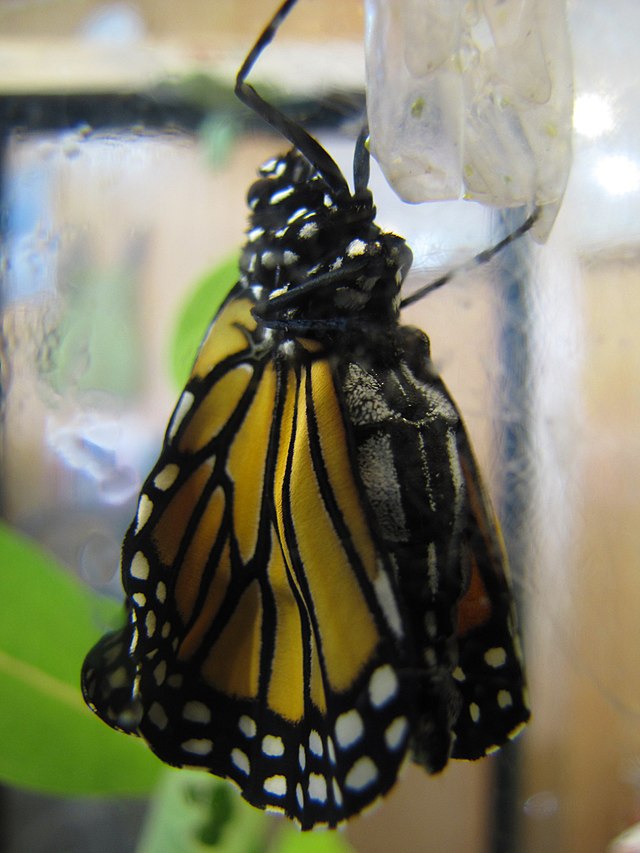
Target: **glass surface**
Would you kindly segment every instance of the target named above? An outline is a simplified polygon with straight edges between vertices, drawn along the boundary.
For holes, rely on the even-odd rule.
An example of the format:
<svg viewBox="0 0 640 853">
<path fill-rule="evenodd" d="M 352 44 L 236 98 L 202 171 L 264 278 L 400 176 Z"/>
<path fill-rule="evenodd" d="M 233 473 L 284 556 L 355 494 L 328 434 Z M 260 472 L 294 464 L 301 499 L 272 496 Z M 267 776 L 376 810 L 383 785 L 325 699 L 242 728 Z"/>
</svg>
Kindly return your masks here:
<svg viewBox="0 0 640 853">
<path fill-rule="evenodd" d="M 455 764 L 434 780 L 412 766 L 384 804 L 349 827 L 348 836 L 359 853 L 439 851 L 600 852 L 640 817 L 640 506 L 637 484 L 640 480 L 640 341 L 636 326 L 640 305 L 640 95 L 638 91 L 640 10 L 635 0 L 573 0 L 568 9 L 575 64 L 574 165 L 563 207 L 547 245 L 538 248 L 526 240 L 488 266 L 461 277 L 409 310 L 405 319 L 430 333 L 434 358 L 463 413 L 510 545 L 523 620 L 533 720 L 514 748 L 477 764 Z M 265 3 L 194 3 L 173 18 L 166 4 L 13 3 L 0 10 L 0 41 L 2 108 L 2 346 L 3 378 L 2 511 L 5 518 L 51 550 L 76 574 L 96 588 L 119 596 L 118 550 L 142 480 L 153 461 L 179 388 L 172 386 L 167 362 L 179 310 L 198 279 L 242 244 L 246 219 L 245 194 L 259 163 L 287 146 L 264 130 L 248 123 L 230 139 L 216 132 L 232 119 L 217 103 L 202 134 L 206 110 L 180 92 L 166 107 L 144 96 L 124 104 L 121 94 L 142 92 L 168 75 L 217 67 L 227 78 L 266 16 Z M 494 218 L 472 204 L 406 206 L 396 199 L 375 173 L 373 186 L 381 223 L 408 238 L 417 258 L 408 290 L 471 256 L 503 233 Z M 46 819 L 40 841 L 31 830 L 37 816 L 55 811 L 63 825 L 86 824 L 69 850 L 113 850 L 102 830 L 105 813 L 125 828 L 129 806 L 83 809 L 74 803 L 26 798 L 12 792 L 7 849 L 15 853 L 56 850 Z M 330 3 L 302 1 L 290 28 L 272 47 L 275 79 L 287 81 L 287 64 L 305 55 L 305 38 L 321 44 L 322 68 L 357 54 L 361 9 L 345 3 L 345 24 L 331 19 Z M 44 99 L 32 51 L 60 49 L 60 40 L 77 46 L 71 73 Z M 353 138 L 335 128 L 335 110 L 318 134 L 349 175 Z M 291 75 L 300 91 L 305 63 Z M 102 49 L 84 50 L 88 39 L 101 39 Z M 122 851 L 135 843 L 122 829 Z M 349 49 L 331 39 L 353 37 Z M 322 79 L 321 70 L 309 68 L 310 80 Z M 346 81 L 358 78 L 350 64 Z"/>
</svg>

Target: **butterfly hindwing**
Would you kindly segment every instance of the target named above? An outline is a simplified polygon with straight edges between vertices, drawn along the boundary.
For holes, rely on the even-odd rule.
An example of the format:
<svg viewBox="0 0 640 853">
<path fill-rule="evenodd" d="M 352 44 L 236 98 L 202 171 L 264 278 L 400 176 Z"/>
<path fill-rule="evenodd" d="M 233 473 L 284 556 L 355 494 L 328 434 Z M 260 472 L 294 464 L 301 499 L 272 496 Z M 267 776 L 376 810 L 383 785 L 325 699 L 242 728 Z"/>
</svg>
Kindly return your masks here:
<svg viewBox="0 0 640 853">
<path fill-rule="evenodd" d="M 463 701 L 462 709 L 455 727 L 456 738 L 453 753 L 453 758 L 476 759 L 494 751 L 506 741 L 516 736 L 529 719 L 526 685 L 507 557 L 499 526 L 486 492 L 465 430 L 458 435 L 459 458 L 468 496 L 468 513 L 463 546 L 463 559 L 468 568 L 469 578 L 466 591 L 458 606 L 457 618 L 458 662 L 453 674 Z"/>
<path fill-rule="evenodd" d="M 491 751 L 516 734 L 529 717 L 506 556 L 499 528 L 485 492 L 459 411 L 431 363 L 427 337 L 417 329 L 401 326 L 369 349 L 365 358 L 355 344 L 355 355 L 343 352 L 338 363 L 339 378 L 364 497 L 372 512 L 372 529 L 376 529 L 392 562 L 400 590 L 400 600 L 414 653 L 413 665 L 417 719 L 412 741 L 413 758 L 433 772 L 442 768 L 450 757 L 476 759 Z"/>
</svg>

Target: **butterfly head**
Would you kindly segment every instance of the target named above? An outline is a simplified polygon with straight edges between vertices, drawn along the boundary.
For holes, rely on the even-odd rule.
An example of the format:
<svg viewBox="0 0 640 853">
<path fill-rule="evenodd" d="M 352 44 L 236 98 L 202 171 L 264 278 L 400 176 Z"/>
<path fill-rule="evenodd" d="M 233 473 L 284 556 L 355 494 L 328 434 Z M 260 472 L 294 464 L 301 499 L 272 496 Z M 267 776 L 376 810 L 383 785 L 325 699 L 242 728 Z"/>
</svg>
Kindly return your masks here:
<svg viewBox="0 0 640 853">
<path fill-rule="evenodd" d="M 284 156 L 270 160 L 261 168 L 259 180 L 249 189 L 248 202 L 251 212 L 250 226 L 240 265 L 245 282 L 259 291 L 258 317 L 265 325 L 319 335 L 329 327 L 341 329 L 367 321 L 385 324 L 397 321 L 400 287 L 412 261 L 411 251 L 402 238 L 382 231 L 374 221 L 376 212 L 371 193 L 367 188 L 337 193 L 306 158 L 294 149 Z"/>
</svg>

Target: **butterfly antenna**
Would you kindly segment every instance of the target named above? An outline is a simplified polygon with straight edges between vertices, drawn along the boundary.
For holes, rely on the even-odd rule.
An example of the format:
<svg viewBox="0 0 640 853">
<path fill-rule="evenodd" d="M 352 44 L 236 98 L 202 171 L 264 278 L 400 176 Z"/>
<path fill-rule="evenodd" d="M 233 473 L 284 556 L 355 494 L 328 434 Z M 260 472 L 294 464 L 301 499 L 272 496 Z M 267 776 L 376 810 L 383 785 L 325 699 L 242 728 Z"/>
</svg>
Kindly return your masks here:
<svg viewBox="0 0 640 853">
<path fill-rule="evenodd" d="M 272 104 L 263 99 L 246 79 L 261 54 L 271 42 L 291 10 L 296 4 L 297 0 L 285 0 L 268 23 L 244 61 L 237 75 L 235 89 L 236 96 L 247 106 L 287 139 L 317 170 L 337 195 L 350 194 L 347 183 L 338 166 L 325 149 L 299 124 L 289 118 Z"/>
<path fill-rule="evenodd" d="M 493 246 L 479 253 L 475 257 L 458 267 L 448 272 L 439 278 L 423 286 L 401 301 L 400 308 L 402 309 L 418 301 L 431 292 L 442 287 L 455 277 L 473 269 L 478 265 L 485 264 L 510 244 L 528 232 L 538 220 L 541 212 L 540 208 L 536 207 L 528 218 L 517 228 Z"/>
</svg>

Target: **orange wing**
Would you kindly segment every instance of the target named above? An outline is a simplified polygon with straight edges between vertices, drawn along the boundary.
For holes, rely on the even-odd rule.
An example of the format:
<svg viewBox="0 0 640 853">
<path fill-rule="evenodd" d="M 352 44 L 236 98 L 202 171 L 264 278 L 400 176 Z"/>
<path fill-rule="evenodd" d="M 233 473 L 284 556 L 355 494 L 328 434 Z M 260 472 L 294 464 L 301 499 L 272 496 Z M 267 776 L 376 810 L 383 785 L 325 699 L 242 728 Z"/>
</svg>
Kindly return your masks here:
<svg viewBox="0 0 640 853">
<path fill-rule="evenodd" d="M 335 825 L 390 789 L 407 748 L 412 706 L 401 678 L 404 636 L 391 569 L 373 539 L 348 452 L 345 423 L 328 362 L 308 343 L 300 343 L 294 359 L 276 361 L 250 315 L 251 298 L 238 289 L 224 306 L 206 338 L 168 429 L 160 459 L 145 482 L 123 549 L 123 578 L 130 614 L 128 627 L 98 644 L 85 663 L 84 690 L 89 703 L 108 724 L 140 733 L 162 759 L 172 764 L 200 766 L 237 783 L 250 803 L 286 812 L 306 827 L 320 823 Z"/>
</svg>

